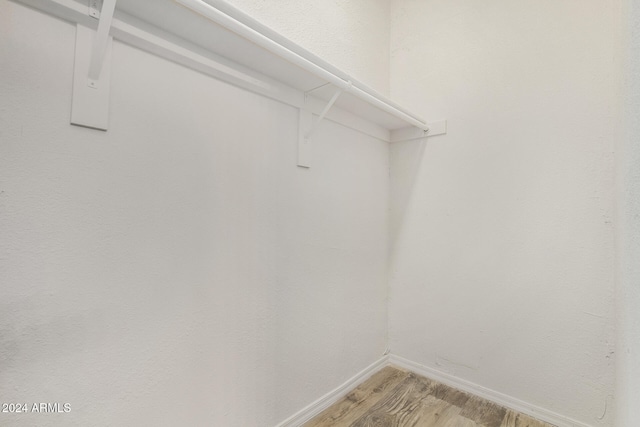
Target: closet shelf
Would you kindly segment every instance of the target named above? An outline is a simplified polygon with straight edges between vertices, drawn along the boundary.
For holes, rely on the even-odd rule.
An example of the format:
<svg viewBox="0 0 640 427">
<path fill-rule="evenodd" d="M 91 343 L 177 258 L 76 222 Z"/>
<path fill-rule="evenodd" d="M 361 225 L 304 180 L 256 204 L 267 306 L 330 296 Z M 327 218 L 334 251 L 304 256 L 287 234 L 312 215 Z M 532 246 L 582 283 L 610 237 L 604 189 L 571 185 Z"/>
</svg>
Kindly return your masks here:
<svg viewBox="0 0 640 427">
<path fill-rule="evenodd" d="M 445 122 L 429 123 L 276 32 L 223 0 L 117 0 L 115 12 L 109 22 L 109 35 L 118 40 L 243 88 L 285 103 L 350 127 L 384 141 L 391 142 L 403 139 L 412 139 L 446 132 Z M 103 1 L 107 7 L 115 0 L 14 0 L 91 29 L 97 30 Z M 303 134 L 308 138 L 317 124 Z M 94 51 L 91 62 L 96 64 L 95 55 Z M 93 65 L 92 74 L 97 74 Z"/>
</svg>

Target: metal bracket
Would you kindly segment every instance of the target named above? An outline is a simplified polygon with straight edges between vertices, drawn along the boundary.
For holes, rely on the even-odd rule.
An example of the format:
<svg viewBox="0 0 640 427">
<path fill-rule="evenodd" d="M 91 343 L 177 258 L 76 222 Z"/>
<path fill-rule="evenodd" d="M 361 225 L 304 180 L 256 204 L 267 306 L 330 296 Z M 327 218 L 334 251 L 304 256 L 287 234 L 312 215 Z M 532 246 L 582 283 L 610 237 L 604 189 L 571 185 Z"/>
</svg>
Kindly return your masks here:
<svg viewBox="0 0 640 427">
<path fill-rule="evenodd" d="M 89 16 L 98 19 L 100 18 L 100 11 L 102 7 L 102 0 L 89 0 Z"/>
<path fill-rule="evenodd" d="M 311 161 L 311 148 L 310 139 L 317 129 L 319 125 L 340 96 L 345 90 L 338 88 L 319 115 L 317 120 L 313 121 L 311 112 L 301 109 L 299 115 L 299 128 L 298 151 L 298 160 L 297 165 L 301 167 L 309 168 Z M 325 84 L 305 92 L 305 104 L 310 93 L 327 85 Z M 348 91 L 352 84 L 349 80 L 347 90 Z"/>
<path fill-rule="evenodd" d="M 88 73 L 88 85 L 93 88 L 97 88 L 99 83 L 100 75 L 102 70 L 108 42 L 109 42 L 109 34 L 117 0 L 104 0 L 100 13 L 98 28 L 94 38 L 92 53 Z"/>
<path fill-rule="evenodd" d="M 343 93 L 343 89 L 337 89 L 334 94 L 320 114 L 317 120 L 313 124 L 311 128 L 304 134 L 305 138 L 310 138 L 317 129 L 317 128 L 320 123 L 325 117 L 328 112 L 337 100 L 339 96 Z"/>
<path fill-rule="evenodd" d="M 71 116 L 71 124 L 101 130 L 107 130 L 110 87 L 111 55 L 112 38 L 109 34 L 115 8 L 116 0 L 104 0 L 99 16 L 99 21 L 97 31 L 91 29 L 78 24 L 76 30 L 76 38 Z M 98 5 L 97 1 L 91 0 L 88 13 L 92 16 L 91 8 Z"/>
<path fill-rule="evenodd" d="M 391 143 L 422 139 L 429 137 L 446 134 L 447 132 L 447 120 L 442 120 L 440 121 L 427 123 L 427 130 L 421 129 L 413 126 L 390 131 L 390 141 Z"/>
<path fill-rule="evenodd" d="M 327 82 L 314 88 L 309 90 L 304 93 L 305 98 L 305 102 L 309 94 L 332 84 Z"/>
</svg>

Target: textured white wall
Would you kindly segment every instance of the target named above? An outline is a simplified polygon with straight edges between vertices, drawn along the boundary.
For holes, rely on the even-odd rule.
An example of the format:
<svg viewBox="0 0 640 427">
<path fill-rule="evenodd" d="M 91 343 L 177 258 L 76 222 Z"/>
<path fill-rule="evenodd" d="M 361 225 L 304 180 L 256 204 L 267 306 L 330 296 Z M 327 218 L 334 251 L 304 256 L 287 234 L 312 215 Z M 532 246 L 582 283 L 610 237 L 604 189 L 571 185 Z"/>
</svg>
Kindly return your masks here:
<svg viewBox="0 0 640 427">
<path fill-rule="evenodd" d="M 0 415 L 0 425 L 121 426 L 269 426 L 288 417 L 379 358 L 385 348 L 385 315 L 388 203 L 388 145 L 328 122 L 318 130 L 312 170 L 296 168 L 297 110 L 233 87 L 119 43 L 114 43 L 109 131 L 105 133 L 69 125 L 75 27 L 69 24 L 4 0 L 0 2 L 0 344 L 0 394 L 2 402 L 70 402 L 70 415 Z"/>
<path fill-rule="evenodd" d="M 617 269 L 616 274 L 617 296 L 618 336 L 616 376 L 616 427 L 634 427 L 640 425 L 640 220 L 640 17 L 640 7 L 635 1 L 627 0 L 624 3 L 622 27 L 624 44 L 621 56 L 624 58 L 625 72 L 622 88 L 622 104 L 621 137 L 616 147 L 617 197 L 617 225 L 616 229 Z"/>
<path fill-rule="evenodd" d="M 613 156 L 616 113 L 618 1 L 553 1 L 393 0 L 391 34 L 391 96 L 424 116 L 449 119 L 449 134 L 429 140 L 425 148 L 419 143 L 394 144 L 391 155 L 394 244 L 390 291 L 390 347 L 396 354 L 591 425 L 611 425 L 615 351 L 614 316 Z"/>
<path fill-rule="evenodd" d="M 389 89 L 389 27 L 390 0 L 228 0 L 235 6 L 357 79 L 383 94 L 388 95 Z"/>
</svg>

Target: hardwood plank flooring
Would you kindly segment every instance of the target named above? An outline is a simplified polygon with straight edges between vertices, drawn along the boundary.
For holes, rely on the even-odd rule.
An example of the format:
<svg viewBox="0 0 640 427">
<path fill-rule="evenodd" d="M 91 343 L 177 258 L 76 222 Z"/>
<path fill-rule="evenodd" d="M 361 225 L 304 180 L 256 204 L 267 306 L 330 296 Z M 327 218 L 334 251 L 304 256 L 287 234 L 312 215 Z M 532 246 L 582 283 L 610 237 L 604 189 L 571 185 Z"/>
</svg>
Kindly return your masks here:
<svg viewBox="0 0 640 427">
<path fill-rule="evenodd" d="M 385 395 L 368 411 L 351 425 L 351 427 L 363 427 L 386 426 L 390 427 L 411 426 L 415 426 L 417 417 L 419 416 L 418 408 L 422 406 L 422 401 L 429 396 L 432 390 L 431 385 L 421 380 L 415 374 L 409 373 L 406 379 L 399 384 Z M 446 405 L 448 404 L 443 401 L 439 401 Z M 444 406 L 438 409 L 444 409 Z"/>
<path fill-rule="evenodd" d="M 304 426 L 307 427 L 340 426 L 349 426 L 372 407 L 385 393 L 394 388 L 408 376 L 408 373 L 391 367 L 385 367 L 359 386 L 346 395 L 347 396 L 320 414 Z"/>
<path fill-rule="evenodd" d="M 486 400 L 413 373 L 393 367 L 385 367 L 333 405 L 308 422 L 304 427 L 528 427 L 554 427 L 549 424 L 505 408 Z"/>
<path fill-rule="evenodd" d="M 511 410 L 507 410 L 507 413 L 500 427 L 547 427 L 550 425 L 543 422 L 535 419 L 528 416 Z"/>
<path fill-rule="evenodd" d="M 470 419 L 483 426 L 492 427 L 500 427 L 506 414 L 506 409 L 484 399 L 474 396 L 472 396 L 465 404 L 460 414 L 463 417 Z"/>
</svg>

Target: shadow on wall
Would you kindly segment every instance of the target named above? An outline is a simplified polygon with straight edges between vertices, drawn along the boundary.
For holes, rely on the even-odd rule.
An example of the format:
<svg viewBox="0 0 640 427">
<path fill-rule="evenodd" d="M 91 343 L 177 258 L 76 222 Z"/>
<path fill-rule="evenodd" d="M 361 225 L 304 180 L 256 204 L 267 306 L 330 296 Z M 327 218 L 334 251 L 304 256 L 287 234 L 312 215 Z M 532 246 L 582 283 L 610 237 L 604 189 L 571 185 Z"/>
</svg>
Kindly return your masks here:
<svg viewBox="0 0 640 427">
<path fill-rule="evenodd" d="M 390 148 L 391 152 L 390 159 L 390 175 L 391 205 L 390 248 L 391 266 L 393 266 L 395 259 L 399 241 L 402 235 L 403 224 L 405 224 L 406 215 L 411 211 L 410 207 L 414 198 L 414 188 L 422 167 L 425 153 L 428 142 L 426 138 L 397 143 L 393 144 Z"/>
</svg>

